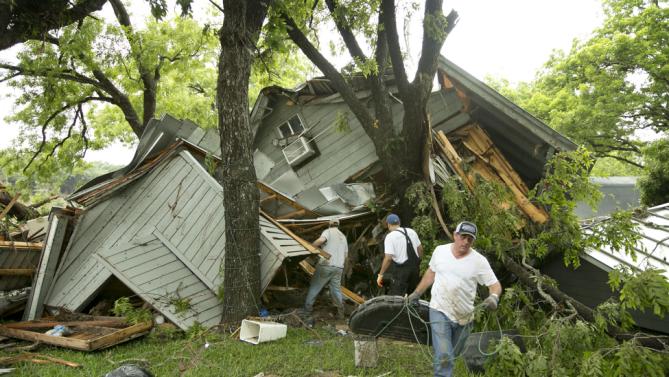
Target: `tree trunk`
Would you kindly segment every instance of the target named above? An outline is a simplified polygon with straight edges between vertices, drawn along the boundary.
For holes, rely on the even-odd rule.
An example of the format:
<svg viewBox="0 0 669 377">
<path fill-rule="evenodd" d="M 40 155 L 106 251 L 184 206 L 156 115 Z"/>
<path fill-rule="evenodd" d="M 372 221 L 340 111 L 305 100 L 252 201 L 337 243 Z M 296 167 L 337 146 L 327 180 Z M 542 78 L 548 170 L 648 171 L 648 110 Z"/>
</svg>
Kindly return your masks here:
<svg viewBox="0 0 669 377">
<path fill-rule="evenodd" d="M 11 208 L 7 213 L 7 215 L 11 216 L 22 222 L 29 221 L 27 220 L 33 219 L 39 216 L 38 211 L 33 208 L 16 201 Z M 0 202 L 3 206 L 3 209 L 11 203 L 13 196 L 9 194 L 0 183 Z M 3 212 L 1 209 L 0 213 Z"/>
<path fill-rule="evenodd" d="M 251 148 L 252 139 L 249 117 L 248 90 L 254 47 L 267 10 L 267 3 L 253 0 L 245 1 L 225 0 L 224 4 L 225 14 L 219 37 L 221 45 L 217 90 L 218 123 L 221 141 L 221 154 L 222 160 L 216 171 L 216 177 L 223 187 L 225 230 L 224 286 L 221 291 L 223 302 L 223 323 L 233 324 L 247 316 L 258 313 L 260 302 L 260 237 L 258 221 L 259 211 L 259 198 Z"/>
</svg>

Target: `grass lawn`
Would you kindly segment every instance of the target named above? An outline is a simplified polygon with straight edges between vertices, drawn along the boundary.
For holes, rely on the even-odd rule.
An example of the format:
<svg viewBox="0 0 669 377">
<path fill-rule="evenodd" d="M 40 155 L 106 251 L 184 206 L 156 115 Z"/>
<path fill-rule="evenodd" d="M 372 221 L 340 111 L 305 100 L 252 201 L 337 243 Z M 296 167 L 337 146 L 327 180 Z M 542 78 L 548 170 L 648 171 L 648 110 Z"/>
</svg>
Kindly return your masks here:
<svg viewBox="0 0 669 377">
<path fill-rule="evenodd" d="M 266 376 L 380 376 L 428 376 L 432 374 L 431 347 L 380 339 L 378 343 L 379 361 L 377 368 L 364 369 L 355 367 L 353 337 L 336 335 L 334 327 L 327 326 L 310 329 L 289 327 L 286 338 L 257 345 L 248 344 L 226 335 L 210 334 L 200 338 L 188 339 L 183 336 L 176 336 L 157 331 L 143 338 L 105 350 L 88 353 L 47 346 L 43 346 L 33 352 L 60 358 L 82 364 L 80 369 L 54 364 L 39 364 L 27 363 L 15 364 L 16 369 L 11 376 L 101 376 L 125 362 L 134 361 L 150 370 L 156 377 L 171 376 L 238 376 L 251 377 L 262 373 Z M 456 376 L 467 375 L 461 361 L 457 365 Z M 12 356 L 8 353 L 2 356 Z"/>
</svg>

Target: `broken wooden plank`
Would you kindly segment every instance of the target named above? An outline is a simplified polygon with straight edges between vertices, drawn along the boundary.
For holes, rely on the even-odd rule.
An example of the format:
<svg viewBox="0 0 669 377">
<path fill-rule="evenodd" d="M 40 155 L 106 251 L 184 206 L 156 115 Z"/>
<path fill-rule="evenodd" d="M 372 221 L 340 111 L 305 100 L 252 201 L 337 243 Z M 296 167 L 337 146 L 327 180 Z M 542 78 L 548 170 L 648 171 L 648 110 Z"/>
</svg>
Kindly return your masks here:
<svg viewBox="0 0 669 377">
<path fill-rule="evenodd" d="M 298 210 L 285 214 L 276 217 L 276 219 L 291 219 L 305 216 L 307 214 L 307 210 L 305 209 L 298 209 Z"/>
<path fill-rule="evenodd" d="M 462 159 L 457 153 L 449 141 L 446 136 L 442 131 L 437 131 L 437 140 L 442 152 L 456 172 L 462 179 L 468 188 L 472 191 L 474 186 L 472 181 L 469 178 L 462 167 Z"/>
<path fill-rule="evenodd" d="M 331 256 L 330 254 L 314 246 L 309 242 L 303 239 L 297 235 L 270 216 L 264 212 L 265 211 L 260 210 L 260 214 L 291 237 L 295 239 L 299 243 L 311 252 L 315 254 L 319 254 L 328 260 Z"/>
<path fill-rule="evenodd" d="M 124 328 L 114 328 L 95 326 L 79 326 L 77 325 L 69 326 L 73 332 L 72 336 L 50 336 L 37 331 L 31 331 L 31 329 L 45 329 L 38 325 L 39 321 L 27 321 L 33 327 L 17 328 L 13 328 L 6 325 L 0 325 L 0 335 L 26 340 L 39 342 L 62 347 L 84 351 L 93 351 L 115 345 L 138 337 L 147 334 L 153 325 L 151 321 L 144 322 Z M 17 324 L 11 324 L 16 327 Z M 81 339 L 82 336 L 87 339 Z"/>
<path fill-rule="evenodd" d="M 22 269 L 18 268 L 20 269 L 0 269 L 0 276 L 30 276 L 34 275 L 35 269 Z"/>
<path fill-rule="evenodd" d="M 120 318 L 113 319 L 93 320 L 77 321 L 64 321 L 50 320 L 46 321 L 38 320 L 4 324 L 5 327 L 15 329 L 21 329 L 25 330 L 34 329 L 50 329 L 57 325 L 61 325 L 69 327 L 105 327 L 120 328 L 127 327 L 128 325 L 124 318 Z"/>
<path fill-rule="evenodd" d="M 91 350 L 101 349 L 131 340 L 148 333 L 153 326 L 152 320 L 146 322 L 142 322 L 99 338 L 93 339 L 91 342 Z"/>
<path fill-rule="evenodd" d="M 533 221 L 540 224 L 545 223 L 548 219 L 548 215 L 542 208 L 538 207 L 531 203 L 527 197 L 529 190 L 518 174 L 508 162 L 500 150 L 495 146 L 482 128 L 476 124 L 472 124 L 458 131 L 456 134 L 463 137 L 463 145 L 479 159 L 483 163 L 489 165 L 499 178 L 498 180 L 510 189 L 514 197 L 514 200 L 524 213 Z M 479 170 L 488 170 L 479 166 Z"/>
<path fill-rule="evenodd" d="M 34 251 L 41 251 L 43 246 L 43 242 L 30 242 L 8 241 L 0 241 L 0 248 L 9 248 L 17 250 Z"/>
</svg>

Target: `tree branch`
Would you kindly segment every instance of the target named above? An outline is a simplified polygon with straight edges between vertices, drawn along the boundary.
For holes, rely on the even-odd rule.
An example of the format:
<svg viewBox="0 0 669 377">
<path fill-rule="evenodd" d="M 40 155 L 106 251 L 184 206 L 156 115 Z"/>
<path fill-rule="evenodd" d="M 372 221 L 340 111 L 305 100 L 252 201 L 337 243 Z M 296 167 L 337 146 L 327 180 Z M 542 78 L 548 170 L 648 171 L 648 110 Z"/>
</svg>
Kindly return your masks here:
<svg viewBox="0 0 669 377">
<path fill-rule="evenodd" d="M 404 60 L 401 51 L 396 23 L 396 19 L 395 4 L 394 0 L 382 0 L 381 7 L 381 12 L 383 16 L 383 26 L 386 37 L 394 74 L 395 81 L 398 89 L 400 98 L 404 101 L 409 97 L 409 84 L 404 64 Z"/>
<path fill-rule="evenodd" d="M 285 21 L 287 28 L 287 32 L 291 39 L 302 51 L 321 71 L 330 81 L 330 82 L 339 93 L 349 106 L 354 114 L 368 134 L 373 133 L 373 120 L 367 109 L 356 96 L 352 88 L 348 85 L 343 77 L 331 64 L 313 45 L 302 32 L 290 16 L 282 12 L 280 17 Z"/>
<path fill-rule="evenodd" d="M 334 0 L 325 0 L 327 6 L 338 30 L 348 49 L 351 56 L 355 59 L 357 59 L 361 62 L 365 62 L 367 59 L 350 28 L 348 23 L 343 14 L 337 14 L 337 6 Z"/>
<path fill-rule="evenodd" d="M 143 107 L 142 128 L 147 125 L 150 120 L 154 117 L 156 109 L 157 95 L 157 80 L 148 67 L 143 62 L 141 51 L 140 41 L 136 38 L 129 15 L 121 0 L 109 0 L 115 13 L 117 19 L 124 30 L 125 36 L 129 43 L 132 55 L 137 65 L 143 85 Z"/>
<path fill-rule="evenodd" d="M 412 84 L 421 86 L 424 95 L 428 94 L 431 88 L 431 84 L 437 69 L 437 62 L 442 47 L 448 35 L 453 29 L 457 23 L 458 15 L 456 11 L 452 10 L 445 19 L 446 23 L 444 30 L 435 31 L 434 27 L 441 27 L 440 21 L 444 19 L 442 8 L 442 0 L 427 0 L 425 6 L 425 17 L 423 25 L 423 37 L 422 48 L 415 77 Z M 429 81 L 429 85 L 425 85 L 425 81 Z M 432 23 L 432 28 L 429 27 Z"/>
<path fill-rule="evenodd" d="M 44 70 L 27 69 L 23 67 L 0 63 L 0 68 L 10 70 L 16 72 L 20 75 L 40 77 L 53 77 L 90 85 L 101 88 L 101 83 L 97 81 L 76 72 L 69 70 L 60 71 L 53 69 L 42 69 Z M 7 79 L 4 77 L 3 81 Z"/>
<path fill-rule="evenodd" d="M 83 19 L 91 13 L 100 10 L 107 0 L 83 0 L 78 2 L 37 2 L 33 5 L 20 5 L 13 8 L 8 4 L 1 4 L 0 11 L 10 13 L 10 17 L 0 19 L 0 30 L 4 30 L 0 35 L 0 51 L 28 40 L 49 40 L 48 31 L 66 26 Z M 72 4 L 71 8 L 65 8 Z"/>
</svg>

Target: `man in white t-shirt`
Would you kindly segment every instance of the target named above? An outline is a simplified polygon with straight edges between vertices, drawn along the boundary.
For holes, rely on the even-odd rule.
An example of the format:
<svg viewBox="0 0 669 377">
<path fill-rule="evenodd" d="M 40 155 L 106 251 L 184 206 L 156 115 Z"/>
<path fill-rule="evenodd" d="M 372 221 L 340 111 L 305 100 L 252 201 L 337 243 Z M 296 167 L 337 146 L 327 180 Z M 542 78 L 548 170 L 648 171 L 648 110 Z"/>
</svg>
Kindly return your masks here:
<svg viewBox="0 0 669 377">
<path fill-rule="evenodd" d="M 306 298 L 304 308 L 305 314 L 309 320 L 315 300 L 318 295 L 325 285 L 329 283 L 329 290 L 333 300 L 337 308 L 337 318 L 343 320 L 344 316 L 343 298 L 341 290 L 341 280 L 344 266 L 348 251 L 348 245 L 346 236 L 338 229 L 339 223 L 339 219 L 334 219 L 329 222 L 329 228 L 323 231 L 321 235 L 317 240 L 313 242 L 313 246 L 320 247 L 331 256 L 329 260 L 321 257 L 315 269 Z"/>
<path fill-rule="evenodd" d="M 463 221 L 457 225 L 453 234 L 454 243 L 437 246 L 433 253 L 427 270 L 414 292 L 408 298 L 409 302 L 415 302 L 431 284 L 430 319 L 432 339 L 434 351 L 434 376 L 451 377 L 455 359 L 469 334 L 469 325 L 473 318 L 477 283 L 488 287 L 489 295 L 482 303 L 490 310 L 496 309 L 502 291 L 502 287 L 491 268 L 486 258 L 471 247 L 477 237 L 477 228 L 474 223 Z"/>
<path fill-rule="evenodd" d="M 419 238 L 417 234 L 413 229 L 400 226 L 400 219 L 398 215 L 394 214 L 389 214 L 386 219 L 387 226 L 389 230 L 384 241 L 384 258 L 377 279 L 377 285 L 382 288 L 384 275 L 390 266 L 394 264 L 394 270 L 392 283 L 390 287 L 389 294 L 403 296 L 413 291 L 420 280 L 420 260 L 423 254 L 423 249 Z"/>
</svg>

